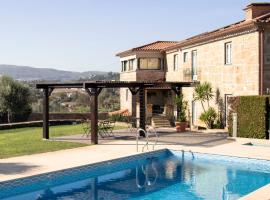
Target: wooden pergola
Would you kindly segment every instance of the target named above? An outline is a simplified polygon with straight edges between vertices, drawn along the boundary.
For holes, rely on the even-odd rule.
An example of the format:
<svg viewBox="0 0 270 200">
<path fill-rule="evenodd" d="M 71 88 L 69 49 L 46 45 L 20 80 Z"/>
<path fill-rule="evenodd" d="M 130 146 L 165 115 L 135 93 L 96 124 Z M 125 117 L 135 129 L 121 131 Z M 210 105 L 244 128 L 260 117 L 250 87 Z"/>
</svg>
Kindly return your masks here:
<svg viewBox="0 0 270 200">
<path fill-rule="evenodd" d="M 139 119 L 140 128 L 145 129 L 146 114 L 145 103 L 145 89 L 157 88 L 172 89 L 178 96 L 182 91 L 182 87 L 191 87 L 198 83 L 196 82 L 161 82 L 139 81 L 88 81 L 90 82 L 64 83 L 45 83 L 37 84 L 35 88 L 43 90 L 43 139 L 49 139 L 49 97 L 54 89 L 67 88 L 80 88 L 84 89 L 89 94 L 90 98 L 91 127 L 91 142 L 94 144 L 98 144 L 98 96 L 103 88 L 128 88 L 134 97 L 139 91 L 140 113 L 140 121 Z"/>
</svg>

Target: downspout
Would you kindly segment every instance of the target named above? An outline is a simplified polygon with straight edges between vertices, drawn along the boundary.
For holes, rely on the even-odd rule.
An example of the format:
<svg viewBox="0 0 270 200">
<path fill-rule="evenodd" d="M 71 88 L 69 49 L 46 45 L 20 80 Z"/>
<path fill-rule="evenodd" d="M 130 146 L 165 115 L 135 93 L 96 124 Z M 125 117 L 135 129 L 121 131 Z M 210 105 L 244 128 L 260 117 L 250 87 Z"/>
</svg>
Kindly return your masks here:
<svg viewBox="0 0 270 200">
<path fill-rule="evenodd" d="M 259 30 L 259 95 L 263 95 L 263 91 L 264 83 L 263 84 L 264 77 L 263 79 L 264 75 L 264 69 L 263 71 L 264 67 L 264 30 L 265 29 L 261 28 Z"/>
</svg>

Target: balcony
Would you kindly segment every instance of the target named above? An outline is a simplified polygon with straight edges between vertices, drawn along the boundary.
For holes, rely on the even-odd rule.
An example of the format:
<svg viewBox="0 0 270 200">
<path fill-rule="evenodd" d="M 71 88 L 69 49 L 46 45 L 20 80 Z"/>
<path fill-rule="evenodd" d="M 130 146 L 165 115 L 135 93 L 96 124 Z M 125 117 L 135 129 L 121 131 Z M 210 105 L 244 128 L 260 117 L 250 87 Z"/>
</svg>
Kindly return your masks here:
<svg viewBox="0 0 270 200">
<path fill-rule="evenodd" d="M 199 81 L 201 78 L 201 70 L 199 69 L 197 69 L 197 73 L 196 74 L 192 74 L 192 69 L 190 68 L 184 68 L 183 71 L 183 80 L 184 82 Z"/>
</svg>

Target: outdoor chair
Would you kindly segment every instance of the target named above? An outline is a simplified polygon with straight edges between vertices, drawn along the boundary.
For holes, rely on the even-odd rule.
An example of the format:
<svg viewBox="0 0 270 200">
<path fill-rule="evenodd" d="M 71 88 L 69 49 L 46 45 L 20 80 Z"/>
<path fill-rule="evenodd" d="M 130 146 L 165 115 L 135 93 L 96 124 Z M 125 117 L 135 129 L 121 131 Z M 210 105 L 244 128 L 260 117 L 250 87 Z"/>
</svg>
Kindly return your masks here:
<svg viewBox="0 0 270 200">
<path fill-rule="evenodd" d="M 115 124 L 115 122 L 106 120 L 102 120 L 104 121 L 99 121 L 98 124 L 98 131 L 99 135 L 103 138 L 108 137 L 112 137 L 114 136 L 113 131 Z"/>
<path fill-rule="evenodd" d="M 90 122 L 88 119 L 83 119 L 81 122 L 82 127 L 83 131 L 82 138 L 84 136 L 89 137 L 91 131 Z"/>
<path fill-rule="evenodd" d="M 115 127 L 115 121 L 109 121 L 109 126 L 108 130 L 109 136 L 113 137 L 114 136 L 113 131 Z"/>
</svg>

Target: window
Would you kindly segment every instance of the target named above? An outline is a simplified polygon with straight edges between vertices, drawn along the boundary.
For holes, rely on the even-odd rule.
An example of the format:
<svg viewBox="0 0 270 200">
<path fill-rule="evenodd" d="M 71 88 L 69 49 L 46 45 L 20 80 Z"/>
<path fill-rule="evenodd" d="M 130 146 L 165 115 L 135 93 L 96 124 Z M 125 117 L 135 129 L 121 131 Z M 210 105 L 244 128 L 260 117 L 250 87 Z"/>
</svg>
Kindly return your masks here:
<svg viewBox="0 0 270 200">
<path fill-rule="evenodd" d="M 183 61 L 184 63 L 187 62 L 188 56 L 188 52 L 184 52 L 183 55 Z"/>
<path fill-rule="evenodd" d="M 232 52 L 231 54 L 232 50 L 232 46 L 231 42 L 227 42 L 229 43 L 225 43 L 225 64 L 231 64 L 232 62 Z"/>
<path fill-rule="evenodd" d="M 128 69 L 128 63 L 129 65 L 128 61 L 122 61 L 122 71 L 127 71 Z"/>
<path fill-rule="evenodd" d="M 192 53 L 191 57 L 192 55 L 192 73 L 193 75 L 197 75 L 197 50 L 193 50 Z"/>
<path fill-rule="evenodd" d="M 122 61 L 121 64 L 121 70 L 123 73 L 124 69 L 124 61 Z"/>
<path fill-rule="evenodd" d="M 178 54 L 175 54 L 174 56 L 174 60 L 173 67 L 174 71 L 178 70 Z"/>
<path fill-rule="evenodd" d="M 161 69 L 161 59 L 157 58 L 140 58 L 139 61 L 139 65 L 140 69 L 147 69 L 154 70 Z"/>
<path fill-rule="evenodd" d="M 129 89 L 126 89 L 126 101 L 128 101 L 128 97 Z"/>
<path fill-rule="evenodd" d="M 134 59 L 130 59 L 132 60 L 129 60 L 129 70 L 133 70 L 134 63 Z"/>
</svg>

